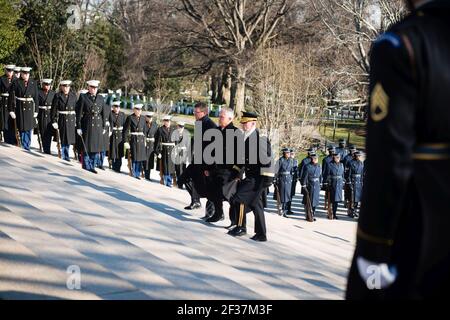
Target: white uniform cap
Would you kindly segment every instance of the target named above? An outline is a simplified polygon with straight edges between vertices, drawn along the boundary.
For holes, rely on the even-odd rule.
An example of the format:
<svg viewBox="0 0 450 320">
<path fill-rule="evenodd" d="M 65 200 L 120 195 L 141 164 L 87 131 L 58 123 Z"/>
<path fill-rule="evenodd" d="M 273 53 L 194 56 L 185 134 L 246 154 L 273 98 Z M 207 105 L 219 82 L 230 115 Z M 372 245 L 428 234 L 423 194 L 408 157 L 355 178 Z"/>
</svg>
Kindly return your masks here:
<svg viewBox="0 0 450 320">
<path fill-rule="evenodd" d="M 23 72 L 29 72 L 33 69 L 30 67 L 22 67 L 21 70 Z"/>
<path fill-rule="evenodd" d="M 70 80 L 64 80 L 60 82 L 60 85 L 71 85 L 72 81 Z"/>
<path fill-rule="evenodd" d="M 14 66 L 14 70 L 13 68 L 14 72 L 18 73 L 16 72 L 21 72 L 22 68 L 17 66 L 15 68 Z"/>
<path fill-rule="evenodd" d="M 98 87 L 100 82 L 99 80 L 90 80 L 88 81 L 87 82 L 87 83 L 89 86 Z"/>
<path fill-rule="evenodd" d="M 133 108 L 140 109 L 142 109 L 143 105 L 142 103 L 137 103 L 139 104 L 134 104 Z"/>
<path fill-rule="evenodd" d="M 163 121 L 170 121 L 171 120 L 171 116 L 167 115 L 163 117 Z"/>
<path fill-rule="evenodd" d="M 80 94 L 84 94 L 88 93 L 88 90 L 87 89 L 83 89 L 79 91 Z"/>
<path fill-rule="evenodd" d="M 5 67 L 3 68 L 10 70 L 12 70 L 17 66 L 13 65 L 5 65 Z"/>
<path fill-rule="evenodd" d="M 144 114 L 148 117 L 153 117 L 154 113 L 155 112 L 149 111 L 148 111 Z"/>
<path fill-rule="evenodd" d="M 120 106 L 121 102 L 120 100 L 116 100 L 112 102 L 112 105 L 115 106 Z"/>
<path fill-rule="evenodd" d="M 42 83 L 44 83 L 51 84 L 53 80 L 54 79 L 42 79 Z"/>
<path fill-rule="evenodd" d="M 179 121 L 178 120 L 177 125 L 182 126 L 184 127 L 186 123 L 183 121 Z"/>
</svg>

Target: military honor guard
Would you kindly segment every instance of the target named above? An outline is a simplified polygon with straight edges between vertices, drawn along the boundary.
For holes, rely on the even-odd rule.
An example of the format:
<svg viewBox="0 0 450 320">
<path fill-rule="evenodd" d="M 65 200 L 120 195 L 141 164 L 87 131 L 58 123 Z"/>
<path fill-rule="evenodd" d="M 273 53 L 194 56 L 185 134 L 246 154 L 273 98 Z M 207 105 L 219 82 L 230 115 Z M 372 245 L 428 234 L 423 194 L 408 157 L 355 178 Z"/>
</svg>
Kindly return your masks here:
<svg viewBox="0 0 450 320">
<path fill-rule="evenodd" d="M 232 236 L 241 236 L 247 234 L 246 223 L 246 214 L 251 211 L 255 214 L 255 234 L 251 239 L 255 241 L 267 241 L 266 228 L 262 198 L 262 192 L 273 183 L 274 174 L 272 162 L 271 145 L 267 138 L 261 136 L 257 127 L 257 114 L 249 112 L 243 112 L 241 119 L 244 143 L 244 149 L 242 153 L 242 158 L 238 159 L 238 165 L 244 172 L 245 178 L 239 182 L 236 192 L 231 198 L 231 205 L 236 214 L 237 220 L 237 226 L 227 233 Z M 267 159 L 261 159 L 261 155 L 267 156 Z"/>
<path fill-rule="evenodd" d="M 348 151 L 346 149 L 346 140 L 344 139 L 339 139 L 339 144 L 337 148 L 336 147 L 336 152 L 340 154 L 340 159 L 343 160 L 346 156 L 348 153 Z"/>
<path fill-rule="evenodd" d="M 303 159 L 302 160 L 299 167 L 298 168 L 298 172 L 299 170 L 298 176 L 301 177 L 303 172 L 302 172 L 308 163 L 309 164 L 311 161 L 311 154 L 316 152 L 316 150 L 315 149 L 311 147 L 312 148 L 307 149 L 307 156 Z"/>
<path fill-rule="evenodd" d="M 293 161 L 293 174 L 292 183 L 291 194 L 291 198 L 287 205 L 287 214 L 289 215 L 293 214 L 293 212 L 291 208 L 292 206 L 292 202 L 296 192 L 296 185 L 300 178 L 298 174 L 299 173 L 298 168 L 298 161 L 296 158 L 295 150 L 291 148 L 290 151 L 290 156 Z"/>
<path fill-rule="evenodd" d="M 83 154 L 83 168 L 96 174 L 95 165 L 98 160 L 99 154 L 104 148 L 104 141 L 103 136 L 106 131 L 106 126 L 108 119 L 105 114 L 104 99 L 98 95 L 99 80 L 87 80 L 88 88 L 88 92 L 79 96 L 76 107 L 77 133 L 81 138 Z"/>
<path fill-rule="evenodd" d="M 39 91 L 39 99 L 38 124 L 38 133 L 41 137 L 43 152 L 47 154 L 51 154 L 51 142 L 54 135 L 54 130 L 52 126 L 52 119 L 51 115 L 52 103 L 55 95 L 55 91 L 51 90 L 52 79 L 43 79 L 41 82 L 41 88 Z"/>
<path fill-rule="evenodd" d="M 21 78 L 15 81 L 13 81 L 10 87 L 8 104 L 9 114 L 13 121 L 19 134 L 18 136 L 21 146 L 26 150 L 30 150 L 32 132 L 36 124 L 36 120 L 39 103 L 39 95 L 37 83 L 30 77 L 31 67 L 22 67 L 20 74 Z"/>
<path fill-rule="evenodd" d="M 173 141 L 175 142 L 174 155 L 174 162 L 175 172 L 174 181 L 174 185 L 176 185 L 180 188 L 183 188 L 183 185 L 180 183 L 177 185 L 177 181 L 180 181 L 181 176 L 186 169 L 187 164 L 189 141 L 185 141 L 185 139 L 189 140 L 189 135 L 185 135 L 185 121 L 178 121 L 176 124 L 176 129 L 173 133 Z"/>
<path fill-rule="evenodd" d="M 110 114 L 109 121 L 111 128 L 110 143 L 109 147 L 108 160 L 111 161 L 112 170 L 116 172 L 120 172 L 122 164 L 122 159 L 124 156 L 124 149 L 123 132 L 126 119 L 126 115 L 120 110 L 121 101 L 118 99 L 114 99 L 112 102 L 112 111 Z"/>
<path fill-rule="evenodd" d="M 146 149 L 145 145 L 146 141 L 145 133 L 147 129 L 146 119 L 142 114 L 142 110 L 143 104 L 137 100 L 133 105 L 133 113 L 127 117 L 124 127 L 123 134 L 125 149 L 129 149 L 129 156 L 131 159 L 132 164 L 130 169 L 133 177 L 139 180 L 141 179 L 142 172 L 144 163 L 147 159 L 146 154 Z"/>
<path fill-rule="evenodd" d="M 308 221 L 316 221 L 315 215 L 315 211 L 319 204 L 319 199 L 322 181 L 322 171 L 321 167 L 318 162 L 318 155 L 314 152 L 310 154 L 311 162 L 305 166 L 305 167 L 300 178 L 302 186 L 302 190 L 303 198 L 302 202 L 305 207 L 305 211 Z"/>
<path fill-rule="evenodd" d="M 344 176 L 344 167 L 340 160 L 341 154 L 336 151 L 333 155 L 333 160 L 328 165 L 326 171 L 327 182 L 329 190 L 329 195 L 330 203 L 328 204 L 332 206 L 332 219 L 338 219 L 337 214 L 337 210 L 339 203 L 343 201 L 343 189 L 345 181 Z"/>
<path fill-rule="evenodd" d="M 144 172 L 146 180 L 150 180 L 151 170 L 154 169 L 155 163 L 155 136 L 157 129 L 158 131 L 158 126 L 154 117 L 154 112 L 148 110 L 145 115 L 146 117 L 146 130 L 145 134 L 146 140 L 146 160 L 144 166 Z"/>
<path fill-rule="evenodd" d="M 103 132 L 103 144 L 102 149 L 99 153 L 97 160 L 96 167 L 101 170 L 105 170 L 104 167 L 104 162 L 109 148 L 111 132 L 111 128 L 109 120 L 112 108 L 110 104 L 106 103 L 107 99 L 106 100 L 107 93 L 100 94 L 104 100 L 103 108 L 103 112 L 104 116 L 108 119 L 106 122 L 105 126 L 105 130 Z"/>
<path fill-rule="evenodd" d="M 349 208 L 348 215 L 353 218 L 358 216 L 357 212 L 359 202 L 361 201 L 363 188 L 364 164 L 361 160 L 362 151 L 356 151 L 353 155 L 353 160 L 348 163 L 348 169 L 346 177 L 346 181 L 349 187 L 350 193 L 348 208 Z"/>
<path fill-rule="evenodd" d="M 159 170 L 162 179 L 161 183 L 168 187 L 172 187 L 172 180 L 175 173 L 175 167 L 174 162 L 172 158 L 172 152 L 175 146 L 175 142 L 172 139 L 172 133 L 174 129 L 171 126 L 171 117 L 167 115 L 163 117 L 163 125 L 159 127 L 155 134 L 155 152 L 157 155 L 158 161 L 158 165 L 157 170 Z"/>
<path fill-rule="evenodd" d="M 294 163 L 290 155 L 290 148 L 283 148 L 282 151 L 283 155 L 278 161 L 278 170 L 275 175 L 276 182 L 277 186 L 277 197 L 279 197 L 278 201 L 280 202 L 281 206 L 281 212 L 284 217 L 287 217 L 288 211 L 288 205 L 291 200 L 291 196 L 293 177 L 294 167 Z"/>
<path fill-rule="evenodd" d="M 53 129 L 56 131 L 57 139 L 61 149 L 60 151 L 62 160 L 70 161 L 69 150 L 70 152 L 70 145 L 75 144 L 76 138 L 76 110 L 77 98 L 75 93 L 71 89 L 72 80 L 64 80 L 60 82 L 59 91 L 53 98 L 51 112 L 51 121 Z"/>
<path fill-rule="evenodd" d="M 4 69 L 6 73 L 0 77 L 0 135 L 3 137 L 0 137 L 0 141 L 3 140 L 7 143 L 12 144 L 16 144 L 16 140 L 14 132 L 13 124 L 10 118 L 8 107 L 9 90 L 14 78 L 14 71 L 15 65 L 5 65 Z"/>
</svg>

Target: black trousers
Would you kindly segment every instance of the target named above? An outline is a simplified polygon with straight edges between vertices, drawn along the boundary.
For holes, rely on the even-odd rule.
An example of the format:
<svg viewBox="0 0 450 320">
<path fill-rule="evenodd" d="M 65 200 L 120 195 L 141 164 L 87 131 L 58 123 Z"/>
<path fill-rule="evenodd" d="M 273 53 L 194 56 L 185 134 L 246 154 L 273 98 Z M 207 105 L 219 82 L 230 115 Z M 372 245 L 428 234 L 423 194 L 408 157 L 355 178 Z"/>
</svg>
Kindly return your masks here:
<svg viewBox="0 0 450 320">
<path fill-rule="evenodd" d="M 233 207 L 234 213 L 237 218 L 237 226 L 239 227 L 246 228 L 246 213 L 252 211 L 255 216 L 255 233 L 258 235 L 266 235 L 266 228 L 262 196 L 263 188 L 259 186 L 262 178 L 260 177 L 248 177 L 239 183 L 236 194 L 231 199 L 231 206 Z"/>
</svg>

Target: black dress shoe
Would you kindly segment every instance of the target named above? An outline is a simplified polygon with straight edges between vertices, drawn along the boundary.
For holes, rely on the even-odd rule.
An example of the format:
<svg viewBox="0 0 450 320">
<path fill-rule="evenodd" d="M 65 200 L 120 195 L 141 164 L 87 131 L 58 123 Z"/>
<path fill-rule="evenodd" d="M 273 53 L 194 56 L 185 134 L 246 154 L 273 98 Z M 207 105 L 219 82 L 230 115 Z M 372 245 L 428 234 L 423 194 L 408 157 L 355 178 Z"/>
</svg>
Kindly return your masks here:
<svg viewBox="0 0 450 320">
<path fill-rule="evenodd" d="M 97 171 L 94 169 L 93 169 L 89 170 L 89 171 L 95 174 L 97 174 Z"/>
<path fill-rule="evenodd" d="M 184 209 L 187 210 L 191 210 L 201 208 L 201 203 L 197 202 L 193 203 L 189 204 L 191 205 L 185 207 Z"/>
<path fill-rule="evenodd" d="M 246 228 L 240 227 L 237 227 L 228 232 L 228 234 L 232 235 L 230 236 L 242 236 L 246 234 L 247 232 L 246 233 Z"/>
<path fill-rule="evenodd" d="M 267 241 L 267 237 L 264 235 L 258 235 L 256 234 L 252 237 L 250 238 L 255 241 L 263 242 Z"/>
<path fill-rule="evenodd" d="M 224 227 L 225 229 L 229 229 L 230 230 L 234 227 L 236 227 L 236 224 L 232 223 L 228 226 Z"/>
<path fill-rule="evenodd" d="M 285 214 L 289 215 L 293 215 L 294 213 L 291 211 L 289 211 Z"/>
<path fill-rule="evenodd" d="M 334 216 L 333 219 L 338 220 L 338 217 L 336 216 Z"/>
<path fill-rule="evenodd" d="M 141 180 L 141 178 L 139 177 L 134 177 L 138 180 Z"/>
<path fill-rule="evenodd" d="M 97 168 L 104 171 L 105 171 L 104 167 L 102 166 L 100 167 Z"/>
<path fill-rule="evenodd" d="M 206 219 L 206 222 L 211 223 L 217 222 L 223 220 L 224 220 L 224 216 L 223 215 L 221 216 L 213 216 Z"/>
</svg>

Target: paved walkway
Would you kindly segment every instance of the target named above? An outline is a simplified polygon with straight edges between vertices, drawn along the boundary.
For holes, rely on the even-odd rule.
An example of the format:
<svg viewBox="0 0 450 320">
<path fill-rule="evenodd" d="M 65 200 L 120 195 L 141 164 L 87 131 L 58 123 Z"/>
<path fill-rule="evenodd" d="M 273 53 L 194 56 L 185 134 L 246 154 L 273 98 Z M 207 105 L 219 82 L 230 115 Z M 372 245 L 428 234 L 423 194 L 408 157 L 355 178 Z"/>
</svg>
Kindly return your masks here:
<svg viewBox="0 0 450 320">
<path fill-rule="evenodd" d="M 11 146 L 0 143 L 0 299 L 46 298 L 81 299 L 343 299 L 347 273 L 353 252 L 356 224 L 341 211 L 340 220 L 328 221 L 323 211 L 319 211 L 317 222 L 311 223 L 305 222 L 300 197 L 295 197 L 294 210 L 301 213 L 286 219 L 277 215 L 272 195 L 269 195 L 270 204 L 266 216 L 269 242 L 257 243 L 249 239 L 253 232 L 253 214 L 248 214 L 249 235 L 238 238 L 228 236 L 223 226 L 230 224 L 228 219 L 214 225 L 209 225 L 199 218 L 205 214 L 203 210 L 186 211 L 182 208 L 190 201 L 185 190 L 167 188 L 156 182 L 156 174 L 153 182 L 133 179 L 125 173 L 119 174 L 107 170 L 95 175 L 81 169 L 78 163 L 61 161 L 55 156 L 43 155 L 36 151 L 27 152 Z M 81 290 L 69 290 L 68 285 L 76 283 L 77 278 L 67 272 L 68 268 L 80 268 Z"/>
</svg>

